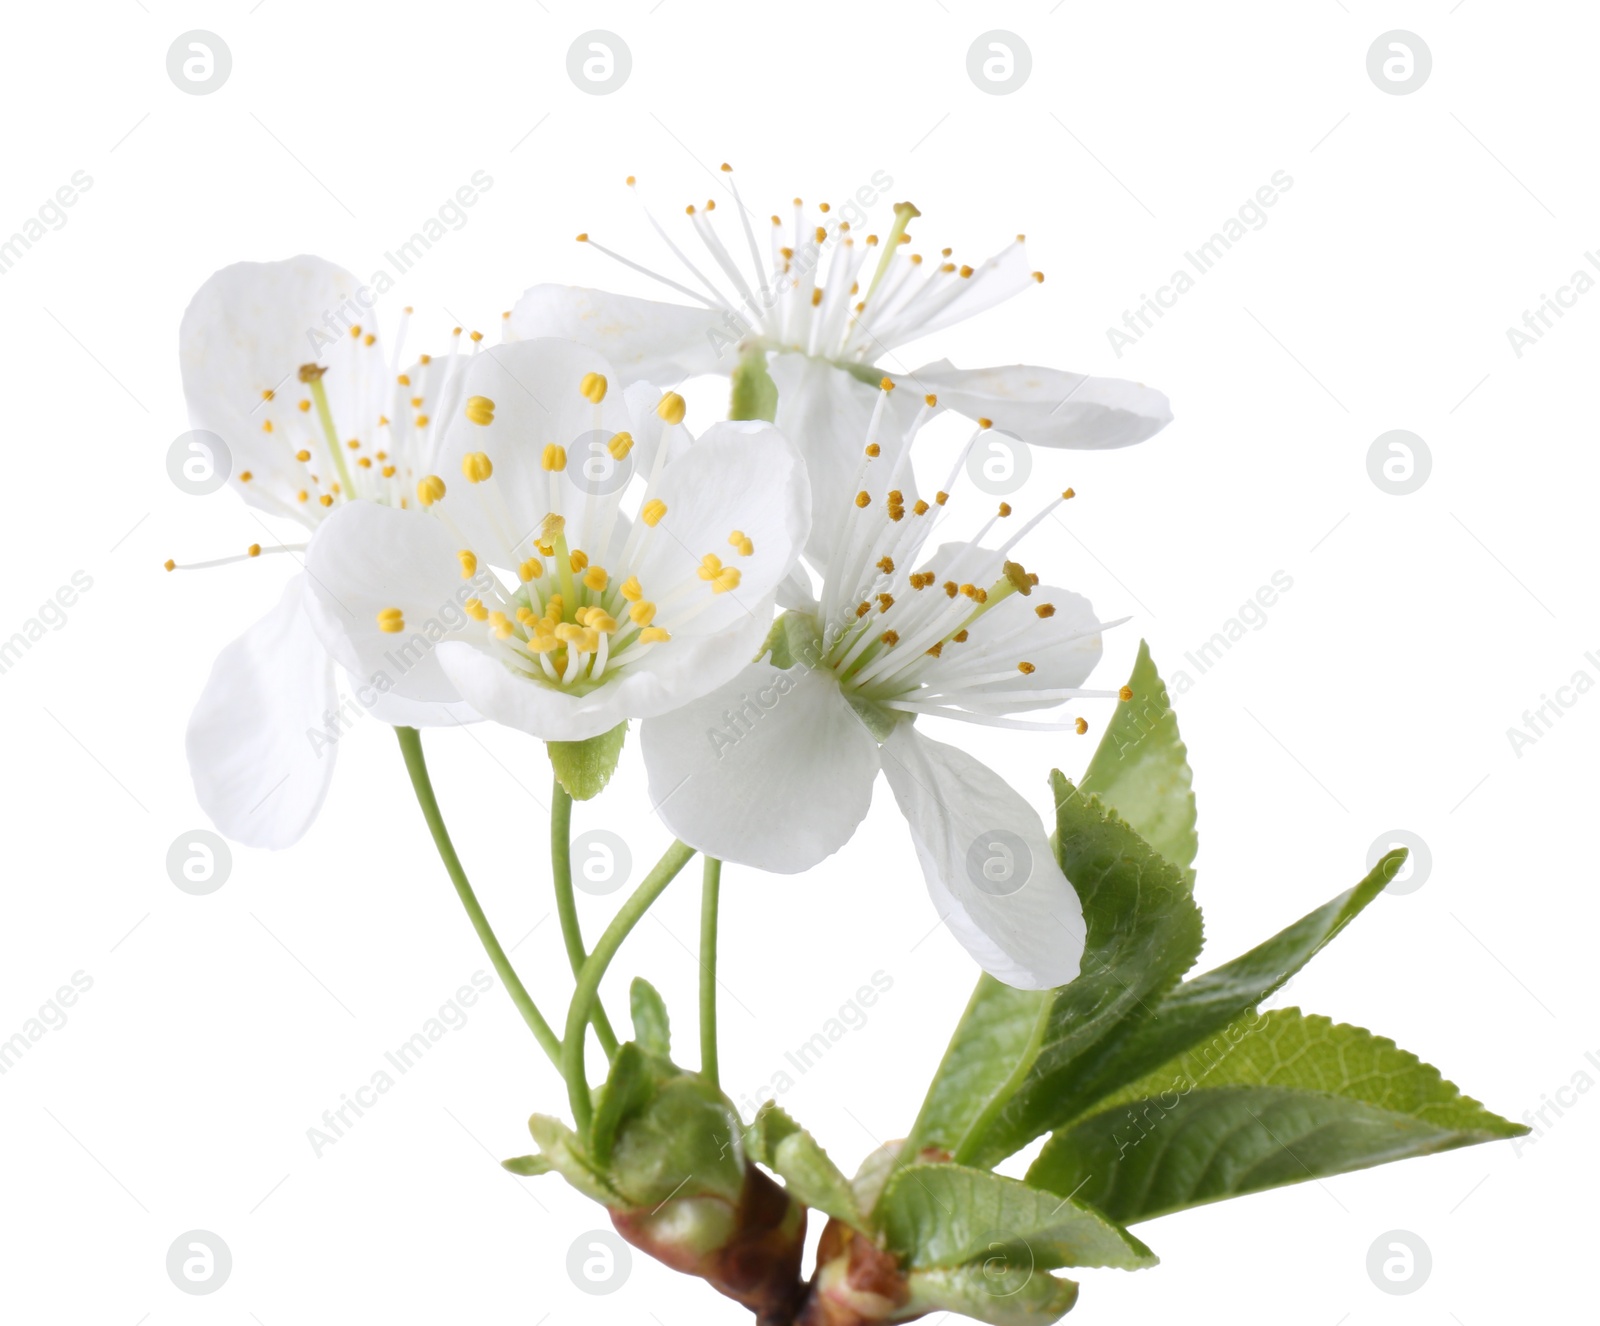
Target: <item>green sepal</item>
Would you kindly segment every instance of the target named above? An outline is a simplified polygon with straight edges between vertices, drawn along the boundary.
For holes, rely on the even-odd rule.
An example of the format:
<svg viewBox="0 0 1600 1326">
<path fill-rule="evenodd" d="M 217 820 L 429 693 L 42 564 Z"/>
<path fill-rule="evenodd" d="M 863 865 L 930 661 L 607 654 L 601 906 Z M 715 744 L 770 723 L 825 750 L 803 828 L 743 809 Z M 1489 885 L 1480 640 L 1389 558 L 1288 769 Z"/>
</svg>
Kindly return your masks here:
<svg viewBox="0 0 1600 1326">
<path fill-rule="evenodd" d="M 908 721 L 908 715 L 891 710 L 880 704 L 867 700 L 852 692 L 847 692 L 844 696 L 854 712 L 872 736 L 880 743 L 884 742 L 901 722 Z"/>
<path fill-rule="evenodd" d="M 732 371 L 728 419 L 736 421 L 760 420 L 769 422 L 774 421 L 778 402 L 778 389 L 768 370 L 765 350 L 758 345 L 745 351 Z"/>
<path fill-rule="evenodd" d="M 666 1059 L 670 1054 L 670 1021 L 665 1003 L 658 991 L 643 977 L 636 977 L 630 987 L 630 1010 L 635 1039 L 642 1049 Z"/>
<path fill-rule="evenodd" d="M 745 1134 L 746 1153 L 750 1159 L 767 1167 L 779 1176 L 792 1196 L 803 1204 L 860 1229 L 863 1221 L 850 1180 L 836 1167 L 813 1136 L 777 1105 L 769 1100 L 760 1109 Z"/>
<path fill-rule="evenodd" d="M 546 746 L 557 779 L 570 797 L 580 801 L 591 799 L 602 791 L 614 773 L 624 744 L 628 725 L 626 720 L 609 731 L 581 741 L 549 741 Z"/>
<path fill-rule="evenodd" d="M 1158 1259 L 1144 1243 L 1090 1206 L 1008 1177 L 956 1164 L 929 1164 L 917 1162 L 896 1170 L 878 1204 L 879 1225 L 888 1248 L 904 1258 L 908 1268 L 950 1268 L 983 1263 L 1002 1250 L 1008 1257 L 1027 1256 L 1037 1271 L 1076 1266 L 1133 1269 L 1154 1265 Z"/>
<path fill-rule="evenodd" d="M 650 1054 L 632 1041 L 621 1045 L 611 1064 L 607 1079 L 596 1095 L 588 1140 L 588 1153 L 602 1170 L 610 1164 L 618 1131 L 624 1122 L 646 1108 L 678 1070 L 665 1060 Z"/>
<path fill-rule="evenodd" d="M 1028 1172 L 1029 1183 L 1076 1195 L 1120 1222 L 1131 1223 L 1226 1198 L 1420 1155 L 1521 1135 L 1528 1130 L 1488 1111 L 1415 1056 L 1360 1028 L 1286 1009 L 1239 1019 L 1206 1044 L 1190 1050 L 1097 1105 L 1095 1111 L 1054 1135 Z"/>
<path fill-rule="evenodd" d="M 821 632 L 812 614 L 798 610 L 790 610 L 781 614 L 774 622 L 757 656 L 768 655 L 774 667 L 787 671 L 801 661 L 813 666 L 820 662 L 822 655 Z"/>
<path fill-rule="evenodd" d="M 1198 848 L 1195 801 L 1187 755 L 1165 685 L 1152 660 L 1147 642 L 1141 640 L 1138 655 L 1127 684 L 1133 698 L 1119 702 L 1078 787 L 1084 794 L 1097 795 L 1129 823 L 1156 853 L 1194 878 L 1193 864 Z"/>
</svg>

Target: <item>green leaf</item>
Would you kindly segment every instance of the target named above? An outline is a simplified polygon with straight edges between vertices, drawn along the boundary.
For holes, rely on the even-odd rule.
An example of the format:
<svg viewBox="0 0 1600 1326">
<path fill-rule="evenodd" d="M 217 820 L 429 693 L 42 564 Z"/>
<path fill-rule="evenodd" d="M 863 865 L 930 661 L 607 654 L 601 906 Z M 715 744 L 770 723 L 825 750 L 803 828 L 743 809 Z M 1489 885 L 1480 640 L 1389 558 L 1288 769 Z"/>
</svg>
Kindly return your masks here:
<svg viewBox="0 0 1600 1326">
<path fill-rule="evenodd" d="M 1096 794 L 1128 822 L 1157 854 L 1186 872 L 1192 884 L 1194 859 L 1197 851 L 1196 808 L 1186 750 L 1164 683 L 1152 661 L 1147 642 L 1141 641 L 1138 656 L 1127 684 L 1133 693 L 1132 700 L 1120 701 L 1079 786 L 1084 794 Z"/>
<path fill-rule="evenodd" d="M 502 1167 L 512 1174 L 528 1177 L 541 1175 L 551 1171 L 553 1167 L 548 1159 L 541 1155 L 524 1155 L 501 1161 Z"/>
<path fill-rule="evenodd" d="M 529 1118 L 529 1129 L 549 1169 L 559 1173 L 575 1189 L 607 1207 L 621 1205 L 621 1197 L 587 1159 L 577 1135 L 560 1121 L 551 1117 L 535 1114 Z"/>
<path fill-rule="evenodd" d="M 1138 1021 L 1127 1023 L 1096 1057 L 1096 1065 L 1067 1085 L 1056 1101 L 1057 1124 L 1069 1122 L 1103 1097 L 1220 1032 L 1282 986 L 1379 895 L 1400 869 L 1406 853 L 1401 849 L 1385 855 L 1360 883 L 1234 960 L 1173 988 Z"/>
<path fill-rule="evenodd" d="M 908 1278 L 911 1300 L 902 1311 L 905 1319 L 928 1312 L 942 1311 L 969 1317 L 992 1326 L 1048 1326 L 1070 1311 L 1079 1296 L 1077 1283 L 1034 1269 L 1027 1261 L 1014 1265 L 1006 1249 L 999 1249 L 979 1265 L 913 1271 Z"/>
<path fill-rule="evenodd" d="M 1139 1240 L 1086 1205 L 999 1175 L 958 1165 L 913 1163 L 896 1171 L 879 1202 L 880 1225 L 889 1249 L 906 1258 L 910 1268 L 951 1268 L 985 1262 L 1002 1249 L 1013 1265 L 1025 1259 L 1037 1270 L 1071 1266 L 1105 1266 L 1132 1269 L 1155 1264 L 1156 1256 Z"/>
<path fill-rule="evenodd" d="M 588 800 L 597 795 L 608 783 L 618 763 L 627 732 L 627 725 L 626 720 L 609 731 L 582 741 L 550 741 L 545 744 L 557 778 L 564 790 L 576 800 Z"/>
<path fill-rule="evenodd" d="M 850 1181 L 832 1162 L 818 1143 L 777 1105 L 769 1101 L 763 1105 L 745 1134 L 745 1144 L 748 1157 L 774 1171 L 784 1182 L 790 1193 L 803 1204 L 858 1228 L 863 1222 Z"/>
<path fill-rule="evenodd" d="M 953 1151 L 960 1162 L 989 1167 L 1065 1121 L 1058 1106 L 1074 1081 L 1091 1069 L 1128 1020 L 1144 1017 L 1148 1008 L 1179 980 L 1197 956 L 1202 943 L 1202 922 L 1185 873 L 1153 852 L 1123 820 L 1094 797 L 1086 797 L 1058 772 L 1051 774 L 1057 809 L 1056 849 L 1061 868 L 1080 896 L 1089 935 L 1079 978 L 1053 992 L 1035 1048 L 1015 1074 L 983 1108 Z"/>
<path fill-rule="evenodd" d="M 1093 1114 L 1054 1135 L 1028 1173 L 1030 1183 L 1076 1196 L 1126 1224 L 1255 1191 L 1520 1134 L 1527 1130 L 1491 1113 L 1415 1056 L 1362 1029 L 1288 1009 L 1239 1019 L 1206 1046 L 1186 1052 L 1102 1103 Z"/>
<path fill-rule="evenodd" d="M 1047 1024 L 1053 992 L 1014 989 L 985 974 L 980 979 L 941 1062 L 906 1143 L 906 1160 L 914 1159 L 924 1147 L 936 1147 L 952 1155 L 992 1103 L 1002 1103 L 1016 1089 L 1034 1059 Z"/>
<path fill-rule="evenodd" d="M 642 977 L 636 977 L 630 987 L 630 1010 L 635 1039 L 642 1048 L 665 1059 L 670 1056 L 670 1021 L 664 1001 L 658 991 Z"/>
<path fill-rule="evenodd" d="M 865 1214 L 874 1210 L 883 1190 L 901 1155 L 906 1155 L 908 1159 L 916 1153 L 907 1151 L 908 1143 L 896 1139 L 882 1144 L 866 1156 L 851 1181 L 852 1189 L 858 1209 Z"/>
</svg>

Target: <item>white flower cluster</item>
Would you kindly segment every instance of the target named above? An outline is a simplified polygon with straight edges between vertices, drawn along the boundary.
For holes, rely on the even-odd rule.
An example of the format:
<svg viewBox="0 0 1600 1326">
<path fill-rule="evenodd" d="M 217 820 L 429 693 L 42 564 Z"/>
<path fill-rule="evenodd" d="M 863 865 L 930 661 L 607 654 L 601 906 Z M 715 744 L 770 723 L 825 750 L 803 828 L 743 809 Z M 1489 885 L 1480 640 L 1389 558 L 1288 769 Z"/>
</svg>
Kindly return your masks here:
<svg viewBox="0 0 1600 1326">
<path fill-rule="evenodd" d="M 977 961 L 1001 980 L 1030 989 L 1061 985 L 1078 973 L 1082 912 L 1033 809 L 1005 781 L 970 755 L 918 731 L 919 716 L 1044 730 L 1072 724 L 1021 717 L 1084 695 L 1104 628 L 1085 599 L 1024 569 L 1012 550 L 1070 489 L 1025 519 L 1003 501 L 981 528 L 954 536 L 941 528 L 967 452 L 939 490 L 919 492 L 911 455 L 923 427 L 947 409 L 975 421 L 968 451 L 993 430 L 1035 446 L 1105 448 L 1142 442 L 1171 420 L 1165 397 L 1139 385 L 1023 365 L 962 371 L 942 360 L 907 374 L 873 366 L 893 348 L 1032 287 L 1021 236 L 978 267 L 914 252 L 907 226 L 917 209 L 901 203 L 884 238 L 814 225 L 797 199 L 791 235 L 775 215 L 767 256 L 742 216 L 752 267 L 735 260 L 705 208 L 689 219 L 719 278 L 713 281 L 656 225 L 696 285 L 658 277 L 694 303 L 672 304 L 558 285 L 533 286 L 505 317 L 500 345 L 455 333 L 448 354 L 406 356 L 404 319 L 391 344 L 375 325 L 358 325 L 308 363 L 304 330 L 358 286 L 351 274 L 314 256 L 222 269 L 198 291 L 181 326 L 182 377 L 193 425 L 224 438 L 233 456 L 232 484 L 248 504 L 305 527 L 304 564 L 274 610 L 221 653 L 190 724 L 187 745 L 200 803 L 224 832 L 246 844 L 284 848 L 304 834 L 325 799 L 335 759 L 304 735 L 338 707 L 335 678 L 342 668 L 385 721 L 406 727 L 494 720 L 546 741 L 581 742 L 638 720 L 654 810 L 683 842 L 706 855 L 782 873 L 804 871 L 842 847 L 865 816 L 880 769 L 905 816 L 937 910 Z M 743 373 L 776 399 L 770 420 L 726 420 L 691 432 L 679 384 L 703 372 Z M 1028 863 L 1021 879 L 992 874 L 989 855 Z M 740 320 L 736 355 L 722 347 L 732 311 L 761 308 Z"/>
</svg>

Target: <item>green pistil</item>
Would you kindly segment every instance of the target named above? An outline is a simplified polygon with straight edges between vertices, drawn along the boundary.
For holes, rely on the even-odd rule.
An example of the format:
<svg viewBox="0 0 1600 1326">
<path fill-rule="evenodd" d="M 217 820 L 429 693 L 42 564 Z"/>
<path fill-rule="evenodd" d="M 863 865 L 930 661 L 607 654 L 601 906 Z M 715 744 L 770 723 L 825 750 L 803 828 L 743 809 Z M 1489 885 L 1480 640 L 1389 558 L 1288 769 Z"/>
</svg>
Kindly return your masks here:
<svg viewBox="0 0 1600 1326">
<path fill-rule="evenodd" d="M 919 210 L 909 202 L 904 202 L 895 205 L 895 220 L 888 234 L 882 254 L 871 282 L 862 300 L 864 304 L 870 301 L 871 297 L 887 270 L 895 249 L 898 245 L 909 220 L 920 215 Z"/>
<path fill-rule="evenodd" d="M 340 478 L 341 492 L 347 499 L 354 497 L 354 489 L 337 434 L 325 390 L 321 381 L 322 369 L 313 374 L 307 374 L 302 369 L 302 376 L 308 383 L 322 428 Z"/>
</svg>

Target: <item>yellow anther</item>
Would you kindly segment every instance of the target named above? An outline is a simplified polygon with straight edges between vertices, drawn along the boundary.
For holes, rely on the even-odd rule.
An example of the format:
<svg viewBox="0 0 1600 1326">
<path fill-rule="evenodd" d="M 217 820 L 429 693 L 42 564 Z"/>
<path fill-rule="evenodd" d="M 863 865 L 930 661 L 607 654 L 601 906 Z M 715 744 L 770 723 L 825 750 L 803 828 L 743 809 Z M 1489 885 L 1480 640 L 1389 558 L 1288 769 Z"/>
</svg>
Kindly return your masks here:
<svg viewBox="0 0 1600 1326">
<path fill-rule="evenodd" d="M 419 364 L 425 366 L 432 362 L 432 356 L 428 354 L 419 354 Z"/>
<path fill-rule="evenodd" d="M 886 574 L 892 574 L 895 569 L 895 564 L 891 556 L 885 555 L 876 563 L 877 569 Z M 914 574 L 911 579 L 914 585 L 919 578 Z"/>
<path fill-rule="evenodd" d="M 634 445 L 634 440 L 630 432 L 622 431 L 614 435 L 607 445 L 607 450 L 614 460 L 620 461 L 628 456 Z"/>
<path fill-rule="evenodd" d="M 267 433 L 272 433 L 274 429 L 272 420 L 268 419 L 263 421 L 262 430 Z"/>
<path fill-rule="evenodd" d="M 491 629 L 496 638 L 503 640 L 509 638 L 512 634 L 514 629 L 510 621 L 503 612 L 497 610 L 488 614 L 488 621 Z"/>
<path fill-rule="evenodd" d="M 753 554 L 754 548 L 753 542 L 742 530 L 733 530 L 728 537 L 728 543 L 743 556 L 749 556 Z"/>
<path fill-rule="evenodd" d="M 618 627 L 617 621 L 607 613 L 596 607 L 590 612 L 587 624 L 590 629 L 598 633 L 607 635 L 615 633 Z"/>
<path fill-rule="evenodd" d="M 639 643 L 650 644 L 669 641 L 671 637 L 670 633 L 663 628 L 651 626 L 641 631 L 639 637 Z"/>
<path fill-rule="evenodd" d="M 881 453 L 881 449 L 880 445 L 874 442 L 868 444 L 865 448 L 865 453 L 868 458 L 876 459 Z"/>
<path fill-rule="evenodd" d="M 302 399 L 297 404 L 297 408 L 302 412 L 309 412 L 311 407 L 311 403 L 309 399 Z"/>
<path fill-rule="evenodd" d="M 953 636 L 951 638 L 954 643 L 965 643 L 969 636 L 968 630 L 962 629 Z"/>
<path fill-rule="evenodd" d="M 936 495 L 935 501 L 937 505 L 942 506 L 947 503 L 949 496 L 948 492 L 940 491 Z"/>
<path fill-rule="evenodd" d="M 599 566 L 589 566 L 583 576 L 583 583 L 590 590 L 599 592 L 605 589 L 609 581 L 609 576 L 605 569 Z"/>
<path fill-rule="evenodd" d="M 469 334 L 469 339 L 476 343 L 483 341 L 483 332 L 475 330 Z"/>
<path fill-rule="evenodd" d="M 485 426 L 493 422 L 496 403 L 490 398 L 478 394 L 468 398 L 465 408 L 466 419 L 475 424 Z"/>
<path fill-rule="evenodd" d="M 960 589 L 956 582 L 952 581 L 946 581 L 942 586 L 948 597 L 952 598 L 956 597 Z"/>
<path fill-rule="evenodd" d="M 981 429 L 991 429 L 993 425 L 992 419 L 985 417 L 980 417 L 976 420 Z"/>
<path fill-rule="evenodd" d="M 309 450 L 305 449 L 300 449 L 295 454 L 295 459 L 302 463 L 308 462 L 311 458 L 311 454 Z"/>
<path fill-rule="evenodd" d="M 1131 701 L 1134 697 L 1134 692 L 1130 686 L 1124 685 L 1119 690 L 1118 694 L 1121 701 L 1126 702 Z"/>
<path fill-rule="evenodd" d="M 857 507 L 863 509 L 869 505 L 871 500 L 869 494 L 864 490 L 858 492 L 854 500 Z"/>
<path fill-rule="evenodd" d="M 813 307 L 820 306 L 824 296 L 822 288 L 814 288 L 811 297 L 811 303 Z"/>
<path fill-rule="evenodd" d="M 358 339 L 361 335 L 362 329 L 360 324 L 355 324 L 350 329 L 349 333 L 352 339 Z"/>
<path fill-rule="evenodd" d="M 401 632 L 405 629 L 404 617 L 401 609 L 392 607 L 381 610 L 377 615 L 377 624 L 381 632 L 393 634 Z"/>
<path fill-rule="evenodd" d="M 563 622 L 556 625 L 553 632 L 556 638 L 566 643 L 573 644 L 581 642 L 585 628 L 575 624 Z"/>
<path fill-rule="evenodd" d="M 586 553 L 581 549 L 570 552 L 568 560 L 573 574 L 582 573 L 589 566 L 589 559 Z"/>
<path fill-rule="evenodd" d="M 1044 275 L 1042 271 L 1034 271 L 1031 274 L 1036 283 L 1043 283 L 1044 279 Z"/>
<path fill-rule="evenodd" d="M 246 553 L 252 558 L 260 556 L 261 552 L 261 546 L 257 543 L 249 546 Z"/>
<path fill-rule="evenodd" d="M 1085 719 L 1080 717 L 1075 720 L 1074 726 L 1076 731 L 1080 736 L 1086 734 L 1088 730 L 1088 725 Z"/>
<path fill-rule="evenodd" d="M 628 614 L 631 621 L 641 627 L 648 627 L 653 621 L 657 612 L 657 605 L 651 601 L 642 600 L 632 603 Z"/>
<path fill-rule="evenodd" d="M 636 576 L 629 576 L 620 587 L 621 594 L 628 602 L 639 603 L 643 597 L 642 587 Z"/>
<path fill-rule="evenodd" d="M 359 450 L 361 444 L 360 443 L 359 439 L 349 439 L 346 444 L 347 448 L 351 450 Z"/>
<path fill-rule="evenodd" d="M 887 377 L 880 379 L 880 387 L 884 392 L 889 392 L 895 389 L 895 385 L 893 381 Z"/>
<path fill-rule="evenodd" d="M 396 379 L 398 384 L 404 386 L 408 386 L 412 383 L 408 374 L 399 374 Z"/>
<path fill-rule="evenodd" d="M 1008 517 L 1012 512 L 1012 508 L 1009 503 L 1003 501 L 999 504 L 998 511 L 998 516 L 1002 518 Z"/>
<path fill-rule="evenodd" d="M 419 502 L 425 507 L 430 507 L 444 496 L 446 492 L 446 486 L 442 478 L 436 475 L 430 475 L 418 482 L 416 491 Z"/>
<path fill-rule="evenodd" d="M 167 559 L 163 564 L 166 571 L 170 572 L 176 569 L 176 562 L 172 559 Z"/>
<path fill-rule="evenodd" d="M 894 604 L 895 601 L 892 596 L 886 593 L 881 593 L 876 596 L 880 613 L 887 613 Z"/>
<path fill-rule="evenodd" d="M 862 601 L 856 606 L 855 615 L 858 619 L 867 615 L 871 610 L 871 605 L 870 601 Z"/>
<path fill-rule="evenodd" d="M 425 414 L 418 414 L 414 420 L 414 426 L 418 428 L 424 428 L 428 426 L 430 422 L 430 417 Z"/>
<path fill-rule="evenodd" d="M 937 395 L 931 393 L 924 396 L 926 407 L 933 408 L 937 407 Z"/>
<path fill-rule="evenodd" d="M 595 404 L 600 404 L 605 398 L 608 388 L 608 382 L 604 375 L 593 372 L 584 373 L 580 383 L 580 394 Z"/>
<path fill-rule="evenodd" d="M 261 394 L 263 401 L 272 401 L 275 397 L 275 391 L 271 389 L 264 389 Z"/>
<path fill-rule="evenodd" d="M 483 451 L 469 451 L 461 460 L 461 471 L 471 483 L 481 483 L 494 473 L 494 463 Z"/>
<path fill-rule="evenodd" d="M 581 232 L 576 237 L 576 242 L 588 242 L 589 237 L 587 232 Z"/>
<path fill-rule="evenodd" d="M 668 392 L 661 399 L 657 406 L 657 414 L 666 423 L 676 425 L 683 421 L 686 411 L 686 404 L 683 397 L 675 392 Z"/>
<path fill-rule="evenodd" d="M 1047 619 L 1055 615 L 1056 610 L 1053 604 L 1047 603 L 1038 605 L 1035 609 L 1036 615 L 1043 619 Z"/>
<path fill-rule="evenodd" d="M 305 490 L 300 490 L 297 494 L 297 501 L 300 503 L 306 503 L 309 499 L 309 493 Z"/>
<path fill-rule="evenodd" d="M 488 611 L 479 599 L 474 597 L 465 601 L 463 608 L 467 615 L 474 620 L 481 622 L 486 620 L 488 616 Z"/>
<path fill-rule="evenodd" d="M 248 470 L 243 470 L 239 475 L 239 481 L 242 483 L 247 483 L 253 480 L 253 473 Z"/>
<path fill-rule="evenodd" d="M 640 517 L 648 527 L 657 526 L 667 511 L 667 505 L 659 499 L 652 499 L 645 504 L 640 513 Z"/>
<path fill-rule="evenodd" d="M 324 507 L 331 507 L 334 502 L 334 497 L 330 494 L 323 494 L 318 499 L 320 504 Z"/>
<path fill-rule="evenodd" d="M 937 659 L 942 654 L 943 642 L 939 641 L 924 652 Z"/>
<path fill-rule="evenodd" d="M 530 582 L 539 578 L 544 574 L 544 568 L 542 560 L 538 558 L 529 558 L 521 563 L 518 569 L 519 579 L 524 583 Z"/>
<path fill-rule="evenodd" d="M 892 630 L 887 630 L 880 636 L 880 640 L 887 646 L 892 648 L 899 643 L 899 637 L 898 633 Z"/>
<path fill-rule="evenodd" d="M 1018 671 L 1025 675 L 1030 675 L 1036 671 L 1035 665 L 1027 661 L 1020 661 L 1017 665 Z"/>
<path fill-rule="evenodd" d="M 719 557 L 715 554 L 706 554 L 701 560 L 697 573 L 702 580 L 713 581 L 723 569 L 723 565 Z"/>
<path fill-rule="evenodd" d="M 919 498 L 912 508 L 915 515 L 920 516 L 925 514 L 929 509 L 929 505 L 926 501 Z"/>
<path fill-rule="evenodd" d="M 741 581 L 741 572 L 735 567 L 725 567 L 716 576 L 712 583 L 712 590 L 714 594 L 725 593 L 737 588 Z"/>
<path fill-rule="evenodd" d="M 476 556 L 471 550 L 462 550 L 457 554 L 461 569 L 461 579 L 469 579 L 477 573 L 478 561 Z"/>
<path fill-rule="evenodd" d="M 391 464 L 387 464 L 382 467 L 380 472 L 383 478 L 393 478 L 397 471 L 395 466 Z"/>
<path fill-rule="evenodd" d="M 1075 497 L 1075 491 L 1073 488 L 1069 487 L 1062 492 L 1061 496 L 1063 500 L 1069 500 Z"/>
<path fill-rule="evenodd" d="M 376 335 L 369 333 L 363 337 L 363 344 L 367 346 L 371 346 L 375 344 L 376 340 Z"/>
<path fill-rule="evenodd" d="M 543 450 L 541 461 L 543 470 L 551 472 L 561 471 L 565 469 L 567 460 L 567 454 L 565 448 L 555 444 L 546 444 Z"/>
<path fill-rule="evenodd" d="M 974 269 L 969 265 L 962 265 L 959 270 L 960 277 L 969 278 L 974 274 Z"/>
</svg>

